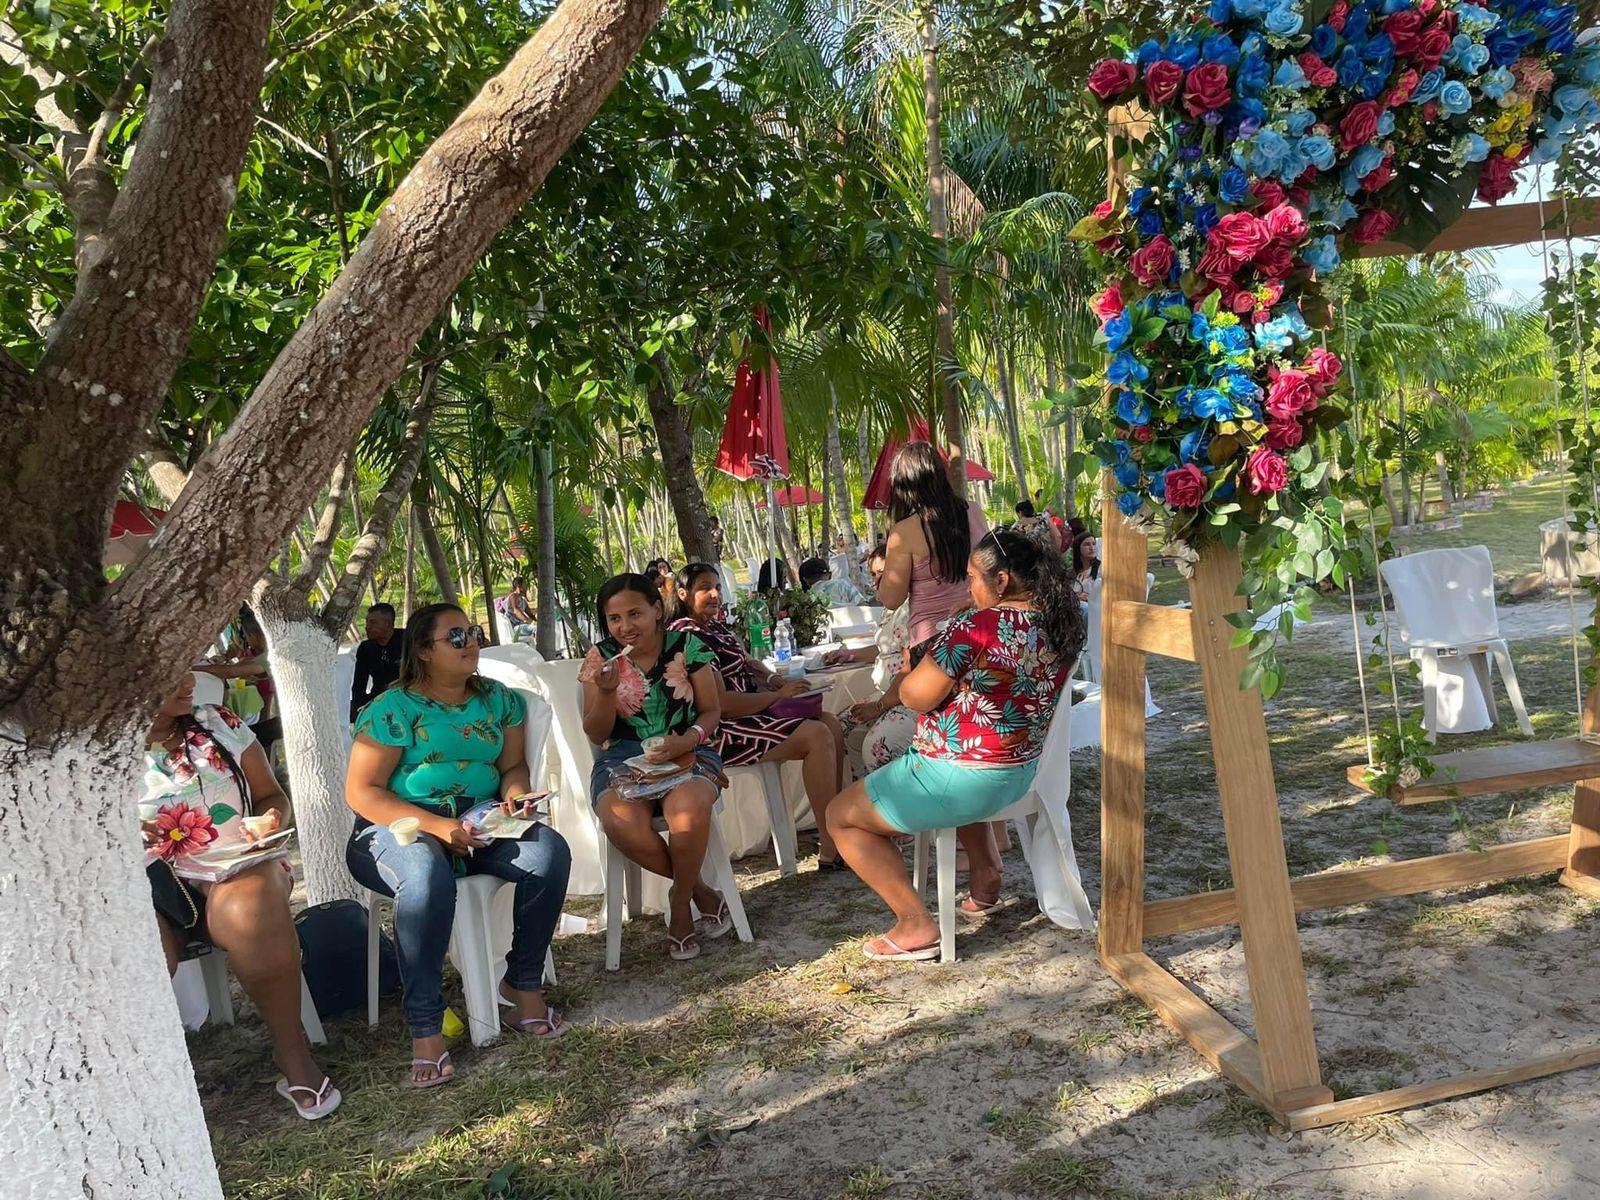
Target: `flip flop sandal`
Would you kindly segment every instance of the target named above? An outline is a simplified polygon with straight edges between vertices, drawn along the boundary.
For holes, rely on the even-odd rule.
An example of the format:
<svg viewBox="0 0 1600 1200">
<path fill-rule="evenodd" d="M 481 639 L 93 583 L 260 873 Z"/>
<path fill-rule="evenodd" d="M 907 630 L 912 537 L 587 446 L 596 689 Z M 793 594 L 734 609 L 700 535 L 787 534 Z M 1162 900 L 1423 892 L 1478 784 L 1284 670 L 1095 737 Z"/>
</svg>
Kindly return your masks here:
<svg viewBox="0 0 1600 1200">
<path fill-rule="evenodd" d="M 682 938 L 675 937 L 669 933 L 669 956 L 676 961 L 689 961 L 699 956 L 701 952 L 701 947 L 698 942 L 696 932 L 691 932 Z"/>
<path fill-rule="evenodd" d="M 414 1058 L 411 1063 L 412 1067 L 423 1066 L 433 1067 L 436 1073 L 433 1078 L 421 1081 L 410 1080 L 409 1085 L 414 1089 L 419 1090 L 447 1084 L 453 1081 L 455 1077 L 454 1069 L 448 1074 L 443 1073 L 443 1067 L 450 1058 L 450 1053 L 447 1049 L 435 1060 Z"/>
<path fill-rule="evenodd" d="M 570 1030 L 570 1025 L 563 1021 L 559 1012 L 551 1006 L 547 1006 L 547 1017 L 526 1017 L 508 1016 L 505 1012 L 500 1013 L 502 1023 L 505 1027 L 534 1038 L 549 1040 L 561 1037 Z M 499 991 L 497 998 L 501 1009 L 509 1008 L 515 1010 L 516 1004 Z"/>
<path fill-rule="evenodd" d="M 705 939 L 717 939 L 727 934 L 734 927 L 731 912 L 724 898 L 718 895 L 719 906 L 717 911 L 709 916 L 703 915 L 697 923 L 696 932 Z"/>
<path fill-rule="evenodd" d="M 290 1085 L 286 1078 L 280 1078 L 274 1087 L 277 1093 L 289 1101 L 299 1115 L 306 1120 L 318 1120 L 334 1112 L 342 1102 L 342 1096 L 338 1089 L 332 1085 L 331 1079 L 325 1076 L 320 1087 L 315 1089 L 302 1085 Z M 303 1093 L 313 1097 L 313 1103 L 308 1106 L 301 1105 L 295 1098 L 295 1093 Z"/>
<path fill-rule="evenodd" d="M 863 944 L 863 954 L 868 959 L 878 961 L 929 961 L 937 959 L 941 953 L 937 942 L 922 947 L 909 949 L 901 947 L 889 937 L 881 936 L 878 940 L 892 949 L 890 953 L 882 953 L 872 950 L 870 942 Z"/>
<path fill-rule="evenodd" d="M 976 921 L 981 919 L 1005 906 L 1006 901 L 1000 898 L 992 902 L 977 902 L 970 894 L 957 905 L 957 916 L 965 920 Z"/>
<path fill-rule="evenodd" d="M 846 861 L 842 857 L 837 857 L 831 860 L 825 860 L 818 856 L 817 863 L 817 872 L 822 873 L 851 873 L 851 869 Z"/>
</svg>

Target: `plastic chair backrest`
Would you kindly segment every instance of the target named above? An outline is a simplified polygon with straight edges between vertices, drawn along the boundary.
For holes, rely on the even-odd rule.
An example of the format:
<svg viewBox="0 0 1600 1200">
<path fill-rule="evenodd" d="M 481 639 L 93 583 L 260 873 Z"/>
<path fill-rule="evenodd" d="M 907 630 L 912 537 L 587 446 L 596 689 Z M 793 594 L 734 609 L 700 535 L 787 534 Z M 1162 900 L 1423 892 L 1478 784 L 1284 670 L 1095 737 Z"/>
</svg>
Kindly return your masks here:
<svg viewBox="0 0 1600 1200">
<path fill-rule="evenodd" d="M 193 707 L 198 708 L 204 706 L 219 706 L 223 704 L 225 695 L 225 686 L 222 680 L 216 676 L 205 672 L 196 671 L 191 673 L 194 681 L 194 690 L 192 702 Z M 348 703 L 348 692 L 346 692 L 346 703 Z"/>
<path fill-rule="evenodd" d="M 583 729 L 581 705 L 581 685 L 577 681 L 582 659 L 564 659 L 538 664 L 532 669 L 539 694 L 548 704 L 552 718 L 552 733 L 563 776 L 575 795 L 587 795 L 590 775 L 594 761 L 594 749 Z"/>
<path fill-rule="evenodd" d="M 530 771 L 529 777 L 533 787 L 540 788 L 545 777 L 545 765 L 553 722 L 553 716 L 550 704 L 540 695 L 529 689 L 517 687 L 516 691 L 522 696 L 526 706 L 524 727 L 525 739 L 525 755 Z"/>
<path fill-rule="evenodd" d="M 532 670 L 544 661 L 537 651 L 524 643 L 485 647 L 480 650 L 479 663 L 479 673 L 516 689 L 538 692 L 539 687 Z"/>
<path fill-rule="evenodd" d="M 1481 545 L 1463 548 L 1440 548 L 1409 554 L 1383 562 L 1380 566 L 1400 621 L 1402 638 L 1409 643 L 1420 642 L 1453 645 L 1499 638 L 1492 560 L 1487 547 Z"/>
<path fill-rule="evenodd" d="M 880 606 L 849 605 L 829 607 L 830 627 L 851 628 L 865 626 L 875 627 L 881 623 L 887 610 Z"/>
</svg>

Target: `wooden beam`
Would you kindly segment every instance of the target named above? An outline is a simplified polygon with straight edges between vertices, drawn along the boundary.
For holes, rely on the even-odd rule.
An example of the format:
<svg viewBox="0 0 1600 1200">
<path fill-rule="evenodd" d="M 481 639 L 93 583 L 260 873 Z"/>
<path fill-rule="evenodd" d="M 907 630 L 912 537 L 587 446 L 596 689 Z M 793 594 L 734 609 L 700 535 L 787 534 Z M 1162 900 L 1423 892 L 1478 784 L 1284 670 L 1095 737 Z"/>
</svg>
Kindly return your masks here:
<svg viewBox="0 0 1600 1200">
<path fill-rule="evenodd" d="M 1145 874 L 1145 655 L 1114 640 L 1111 621 L 1103 619 L 1120 604 L 1144 600 L 1149 546 L 1145 535 L 1126 521 L 1115 506 L 1113 480 L 1108 472 L 1104 475 L 1101 550 L 1103 560 L 1101 602 L 1102 838 L 1102 895 L 1098 942 L 1102 956 L 1139 952 L 1143 941 L 1142 922 Z"/>
<path fill-rule="evenodd" d="M 1481 248 L 1538 242 L 1541 238 L 1540 205 L 1534 202 L 1493 207 L 1467 208 L 1459 218 L 1422 251 L 1394 242 L 1380 242 L 1354 248 L 1346 254 L 1350 257 L 1410 256 L 1422 253 L 1458 252 Z M 1570 205 L 1571 237 L 1588 237 L 1600 234 L 1600 215 L 1591 202 L 1578 201 Z M 1565 236 L 1561 207 L 1558 200 L 1544 204 L 1543 233 L 1553 239 Z"/>
<path fill-rule="evenodd" d="M 1600 1065 L 1600 1044 L 1592 1044 L 1506 1066 L 1469 1072 L 1428 1083 L 1411 1085 L 1344 1100 L 1299 1108 L 1288 1113 L 1286 1123 L 1291 1132 L 1296 1132 L 1431 1103 L 1446 1099 L 1530 1080 L 1566 1071 Z"/>
<path fill-rule="evenodd" d="M 1202 550 L 1190 582 L 1195 653 L 1200 667 L 1229 856 L 1265 1088 L 1274 1098 L 1295 1092 L 1297 1100 L 1322 1091 L 1309 996 L 1294 913 L 1279 808 L 1260 691 L 1239 685 L 1249 658 L 1243 648 L 1230 645 L 1236 628 L 1226 619 L 1244 604 L 1238 593 L 1242 572 L 1238 551 L 1216 543 Z M 1269 1106 L 1282 1112 L 1280 1101 Z"/>
<path fill-rule="evenodd" d="M 1470 886 L 1559 870 L 1566 861 L 1568 839 L 1565 834 L 1493 846 L 1481 851 L 1468 851 L 1354 868 L 1342 868 L 1294 879 L 1290 886 L 1296 913 L 1454 887 Z M 1147 902 L 1144 912 L 1145 935 L 1149 938 L 1238 923 L 1237 899 L 1232 889 Z"/>
<path fill-rule="evenodd" d="M 1262 1078 L 1259 1051 L 1255 1043 L 1172 974 L 1144 952 L 1101 957 L 1103 963 L 1114 978 L 1158 1014 L 1172 1029 L 1181 1034 L 1204 1059 L 1258 1103 L 1271 1108 L 1271 1100 Z"/>
<path fill-rule="evenodd" d="M 1574 793 L 1573 814 L 1570 829 L 1568 857 L 1562 879 L 1563 884 L 1592 897 L 1600 898 L 1600 778 L 1577 782 Z M 1600 688 L 1591 687 L 1586 697 L 1582 720 L 1582 731 L 1593 734 L 1600 725 Z"/>
<path fill-rule="evenodd" d="M 1387 797 L 1396 804 L 1411 805 L 1464 797 L 1575 783 L 1588 779 L 1600 780 L 1600 746 L 1575 737 L 1533 742 L 1521 742 L 1437 755 L 1433 760 L 1437 772 L 1431 777 L 1412 785 L 1391 787 Z M 1364 781 L 1366 766 L 1351 766 L 1346 773 L 1351 785 L 1371 793 Z M 1596 855 L 1600 859 L 1600 831 L 1596 831 Z M 1575 811 L 1575 820 L 1581 819 L 1585 810 Z M 1593 815 L 1600 825 L 1600 812 Z"/>
<path fill-rule="evenodd" d="M 1109 638 L 1119 646 L 1190 662 L 1195 661 L 1192 611 L 1185 609 L 1136 601 L 1118 600 L 1108 608 Z"/>
</svg>

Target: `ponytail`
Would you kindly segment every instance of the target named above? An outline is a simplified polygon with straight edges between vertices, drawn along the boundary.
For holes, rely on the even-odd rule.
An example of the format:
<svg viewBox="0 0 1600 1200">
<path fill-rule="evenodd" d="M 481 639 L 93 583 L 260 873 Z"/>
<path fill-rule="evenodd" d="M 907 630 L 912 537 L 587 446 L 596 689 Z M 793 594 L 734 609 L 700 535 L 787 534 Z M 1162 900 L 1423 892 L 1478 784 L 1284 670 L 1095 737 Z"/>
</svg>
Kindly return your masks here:
<svg viewBox="0 0 1600 1200">
<path fill-rule="evenodd" d="M 1039 622 L 1048 648 L 1059 657 L 1072 664 L 1082 652 L 1086 641 L 1086 619 L 1069 574 L 1060 556 L 1046 550 L 1031 538 L 1008 529 L 990 531 L 972 552 L 975 564 L 988 577 L 1004 569 L 1012 578 L 1003 600 L 1028 595 L 1038 612 Z"/>
</svg>

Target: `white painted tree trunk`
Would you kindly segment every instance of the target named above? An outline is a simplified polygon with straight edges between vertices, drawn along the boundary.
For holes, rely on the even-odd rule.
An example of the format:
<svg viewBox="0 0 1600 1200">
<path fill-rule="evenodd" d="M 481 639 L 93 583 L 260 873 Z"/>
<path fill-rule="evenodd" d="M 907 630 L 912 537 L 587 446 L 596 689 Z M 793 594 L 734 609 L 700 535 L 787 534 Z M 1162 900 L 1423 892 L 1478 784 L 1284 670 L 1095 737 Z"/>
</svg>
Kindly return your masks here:
<svg viewBox="0 0 1600 1200">
<path fill-rule="evenodd" d="M 354 819 L 344 801 L 344 782 L 348 757 L 344 729 L 348 721 L 348 695 L 336 695 L 335 672 L 338 644 L 318 626 L 308 621 L 282 621 L 264 610 L 258 613 L 268 640 L 271 671 L 277 694 L 290 779 L 290 788 L 308 904 L 314 905 L 343 898 L 365 899 L 345 864 L 345 848 Z"/>
<path fill-rule="evenodd" d="M 135 788 L 141 772 L 139 731 L 132 729 L 116 741 L 68 740 L 53 752 L 13 752 L 0 757 L 0 1194 L 10 1200 L 92 1196 L 99 1200 L 221 1200 L 221 1188 L 160 942 L 137 831 Z"/>
</svg>

